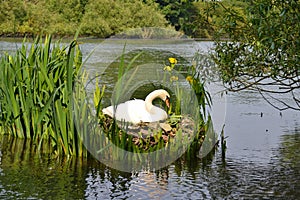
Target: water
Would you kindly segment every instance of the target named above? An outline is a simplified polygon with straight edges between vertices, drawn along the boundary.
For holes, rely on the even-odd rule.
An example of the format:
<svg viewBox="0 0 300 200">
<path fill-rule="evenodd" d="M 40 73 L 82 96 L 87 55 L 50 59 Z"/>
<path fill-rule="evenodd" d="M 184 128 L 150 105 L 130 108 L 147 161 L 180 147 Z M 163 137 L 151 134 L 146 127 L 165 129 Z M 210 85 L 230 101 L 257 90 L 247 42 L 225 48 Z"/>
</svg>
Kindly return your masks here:
<svg viewBox="0 0 300 200">
<path fill-rule="evenodd" d="M 74 158 L 69 160 L 61 158 L 52 158 L 47 155 L 37 155 L 29 141 L 17 140 L 1 137 L 0 144 L 0 199 L 7 199 L 23 198 L 36 199 L 168 199 L 299 199 L 300 193 L 300 113 L 295 111 L 285 111 L 281 113 L 269 106 L 258 94 L 251 92 L 242 92 L 238 93 L 228 93 L 226 100 L 226 116 L 224 108 L 218 115 L 219 108 L 214 111 L 214 117 L 219 129 L 225 117 L 225 132 L 227 145 L 226 160 L 222 160 L 220 150 L 205 159 L 200 159 L 195 155 L 191 157 L 184 156 L 165 168 L 154 172 L 146 171 L 127 173 L 110 168 L 93 159 L 83 160 Z M 109 43 L 95 50 L 97 54 L 92 56 L 88 61 L 87 70 L 94 72 L 103 72 L 110 62 L 116 58 L 124 46 Z M 152 44 L 150 48 L 182 55 L 186 58 L 190 58 L 193 53 L 187 53 L 189 49 L 193 49 L 195 44 L 189 42 L 180 44 Z M 16 42 L 0 42 L 0 51 L 15 51 Z M 95 47 L 100 43 L 88 42 L 82 45 L 86 56 Z M 211 44 L 198 42 L 198 46 L 205 48 Z M 170 53 L 161 54 L 164 60 Z M 101 49 L 107 56 L 97 56 L 102 54 Z M 128 48 L 133 48 L 128 44 Z"/>
</svg>

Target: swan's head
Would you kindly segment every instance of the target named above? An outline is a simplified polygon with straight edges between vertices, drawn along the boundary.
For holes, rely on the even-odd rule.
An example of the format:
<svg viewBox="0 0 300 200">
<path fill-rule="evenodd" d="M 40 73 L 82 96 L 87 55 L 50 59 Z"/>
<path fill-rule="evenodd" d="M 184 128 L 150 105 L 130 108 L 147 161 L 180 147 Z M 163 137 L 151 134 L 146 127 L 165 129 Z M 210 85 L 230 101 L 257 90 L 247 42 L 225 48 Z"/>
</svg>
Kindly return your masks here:
<svg viewBox="0 0 300 200">
<path fill-rule="evenodd" d="M 155 96 L 161 99 L 166 103 L 167 107 L 171 106 L 170 105 L 170 95 L 167 91 L 163 89 L 158 89 L 160 90 L 156 90 L 151 93 L 155 95 L 152 96 Z"/>
<path fill-rule="evenodd" d="M 170 96 L 167 91 L 162 100 L 165 102 L 168 108 L 170 107 Z"/>
<path fill-rule="evenodd" d="M 148 95 L 145 100 L 146 106 L 147 111 L 150 112 L 152 107 L 153 107 L 152 102 L 155 98 L 159 98 L 163 100 L 166 104 L 168 108 L 170 105 L 170 95 L 167 91 L 162 89 L 157 89 L 159 90 L 155 90 Z"/>
</svg>

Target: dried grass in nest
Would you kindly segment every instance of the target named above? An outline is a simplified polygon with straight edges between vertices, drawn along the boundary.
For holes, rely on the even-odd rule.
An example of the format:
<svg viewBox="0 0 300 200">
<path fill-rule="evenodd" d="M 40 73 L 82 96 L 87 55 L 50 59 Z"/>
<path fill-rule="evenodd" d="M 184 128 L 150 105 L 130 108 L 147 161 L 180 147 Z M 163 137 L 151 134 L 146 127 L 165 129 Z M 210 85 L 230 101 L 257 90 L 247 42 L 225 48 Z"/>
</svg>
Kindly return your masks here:
<svg viewBox="0 0 300 200">
<path fill-rule="evenodd" d="M 194 134 L 194 120 L 186 116 L 187 117 L 182 117 L 177 121 L 175 123 L 167 120 L 165 121 L 146 123 L 142 122 L 138 124 L 131 124 L 127 123 L 117 122 L 119 130 L 120 131 L 124 132 L 132 137 L 132 142 L 136 145 L 145 150 L 150 146 L 152 147 L 158 144 L 161 139 L 166 143 L 172 138 L 176 137 L 176 133 L 181 129 L 183 135 L 188 135 L 190 140 Z M 104 127 L 106 131 L 112 130 L 113 123 L 116 121 L 107 115 L 103 123 Z"/>
</svg>

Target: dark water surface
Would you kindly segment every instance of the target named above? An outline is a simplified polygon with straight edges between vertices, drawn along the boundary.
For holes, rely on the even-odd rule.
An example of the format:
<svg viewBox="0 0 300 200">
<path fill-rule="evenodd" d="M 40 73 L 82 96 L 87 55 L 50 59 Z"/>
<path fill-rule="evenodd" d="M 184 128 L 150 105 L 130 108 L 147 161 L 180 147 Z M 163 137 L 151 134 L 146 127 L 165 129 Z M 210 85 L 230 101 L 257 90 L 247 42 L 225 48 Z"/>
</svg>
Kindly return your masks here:
<svg viewBox="0 0 300 200">
<path fill-rule="evenodd" d="M 72 158 L 68 160 L 64 158 L 51 158 L 48 154 L 41 155 L 37 154 L 29 141 L 4 137 L 0 137 L 0 199 L 131 199 L 299 199 L 300 195 L 300 112 L 288 110 L 281 113 L 270 106 L 257 94 L 252 92 L 242 92 L 237 94 L 228 94 L 226 99 L 225 132 L 227 144 L 226 159 L 223 161 L 219 150 L 205 159 L 199 159 L 196 154 L 189 157 L 185 155 L 167 167 L 154 172 L 146 171 L 127 173 L 110 168 L 93 159 L 85 160 Z M 98 54 L 92 56 L 88 61 L 87 70 L 94 72 L 102 71 L 114 58 L 114 52 L 123 48 L 119 45 L 105 44 L 94 51 Z M 195 44 L 187 43 L 181 44 L 152 44 L 152 48 L 168 51 L 188 58 L 192 55 L 185 52 Z M 0 52 L 14 50 L 16 44 L 12 42 L 0 42 Z M 88 42 L 82 45 L 86 56 L 89 51 L 100 44 Z M 204 48 L 212 44 L 198 42 L 197 46 Z M 216 112 L 215 117 L 224 117 L 223 113 Z"/>
</svg>

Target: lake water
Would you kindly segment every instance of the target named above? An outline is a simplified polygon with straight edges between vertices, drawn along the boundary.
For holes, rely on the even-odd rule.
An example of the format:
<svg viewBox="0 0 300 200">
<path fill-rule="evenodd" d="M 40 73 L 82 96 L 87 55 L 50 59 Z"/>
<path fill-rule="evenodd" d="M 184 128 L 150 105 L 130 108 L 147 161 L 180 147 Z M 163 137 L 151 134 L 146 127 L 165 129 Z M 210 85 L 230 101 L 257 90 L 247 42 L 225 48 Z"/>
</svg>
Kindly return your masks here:
<svg viewBox="0 0 300 200">
<path fill-rule="evenodd" d="M 91 159 L 87 160 L 75 159 L 51 158 L 47 155 L 37 155 L 29 141 L 1 137 L 0 146 L 0 199 L 26 198 L 34 199 L 156 199 L 297 199 L 300 195 L 300 112 L 288 110 L 281 113 L 270 106 L 256 93 L 246 91 L 237 93 L 229 93 L 224 97 L 220 97 L 219 93 L 214 93 L 213 119 L 215 123 L 215 129 L 219 133 L 224 123 L 227 148 L 225 162 L 222 158 L 220 150 L 202 160 L 197 155 L 190 157 L 183 156 L 170 165 L 162 169 L 155 171 L 122 172 L 106 166 L 98 161 Z M 83 41 L 82 47 L 85 58 L 94 49 L 86 64 L 86 70 L 92 75 L 104 73 L 107 77 L 102 77 L 101 81 L 108 85 L 109 91 L 113 89 L 114 76 L 117 72 L 111 63 L 122 54 L 124 43 L 120 41 Z M 195 52 L 200 48 L 205 52 L 213 45 L 208 42 L 200 42 L 188 41 L 184 42 L 164 41 L 156 42 L 148 41 L 142 44 L 127 44 L 125 49 L 130 50 L 142 49 L 145 51 L 158 52 L 147 58 L 147 62 L 163 63 L 171 54 L 189 61 Z M 0 46 L 0 54 L 4 51 L 13 52 L 20 43 L 13 41 L 1 41 Z M 211 91 L 215 92 L 223 89 L 218 86 L 210 86 Z"/>
</svg>

